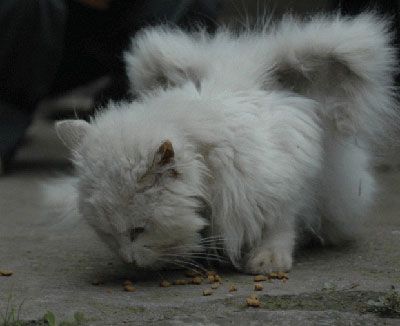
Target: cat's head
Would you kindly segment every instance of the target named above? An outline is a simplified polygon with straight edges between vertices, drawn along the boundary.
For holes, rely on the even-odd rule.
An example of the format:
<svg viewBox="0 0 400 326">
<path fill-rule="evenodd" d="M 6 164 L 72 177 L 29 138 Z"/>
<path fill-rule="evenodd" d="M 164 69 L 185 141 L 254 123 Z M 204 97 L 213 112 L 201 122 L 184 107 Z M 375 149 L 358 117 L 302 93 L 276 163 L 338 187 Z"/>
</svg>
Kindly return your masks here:
<svg viewBox="0 0 400 326">
<path fill-rule="evenodd" d="M 111 109 L 93 119 L 90 123 L 80 120 L 68 120 L 57 123 L 56 127 L 59 137 L 72 151 L 74 155 L 73 160 L 79 176 L 79 212 L 99 234 L 125 261 L 144 268 L 158 268 L 174 261 L 179 265 L 179 261 L 184 260 L 193 254 L 202 251 L 200 233 L 207 226 L 207 221 L 199 215 L 204 195 L 201 183 L 206 171 L 201 157 L 195 154 L 195 149 L 185 142 L 182 136 L 173 132 L 166 126 L 160 130 L 154 130 L 147 123 L 145 115 L 141 118 L 137 115 L 133 119 L 129 110 L 119 109 Z"/>
</svg>

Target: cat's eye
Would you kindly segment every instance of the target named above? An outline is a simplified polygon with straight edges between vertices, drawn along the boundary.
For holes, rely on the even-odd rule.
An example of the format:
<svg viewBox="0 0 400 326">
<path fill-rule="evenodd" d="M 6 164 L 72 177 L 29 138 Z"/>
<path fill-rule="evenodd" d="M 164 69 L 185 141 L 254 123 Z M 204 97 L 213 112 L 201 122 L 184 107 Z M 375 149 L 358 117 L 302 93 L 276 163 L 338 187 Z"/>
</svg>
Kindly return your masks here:
<svg viewBox="0 0 400 326">
<path fill-rule="evenodd" d="M 138 235 L 144 232 L 145 231 L 144 227 L 135 227 L 130 230 L 130 239 L 131 241 L 135 241 Z"/>
</svg>

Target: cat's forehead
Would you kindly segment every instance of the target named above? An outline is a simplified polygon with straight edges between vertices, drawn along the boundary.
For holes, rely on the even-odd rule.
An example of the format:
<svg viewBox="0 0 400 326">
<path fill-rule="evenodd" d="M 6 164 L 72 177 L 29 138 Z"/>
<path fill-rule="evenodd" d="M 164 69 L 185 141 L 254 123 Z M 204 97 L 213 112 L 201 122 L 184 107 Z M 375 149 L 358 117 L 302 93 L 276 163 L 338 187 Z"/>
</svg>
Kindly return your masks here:
<svg viewBox="0 0 400 326">
<path fill-rule="evenodd" d="M 115 130 L 101 126 L 94 126 L 93 130 L 88 136 L 84 145 L 80 151 L 80 155 L 89 166 L 104 168 L 108 168 L 115 171 L 125 171 L 142 168 L 142 166 L 148 164 L 155 146 L 150 142 L 140 139 L 133 133 L 128 130 L 121 129 Z"/>
<path fill-rule="evenodd" d="M 141 176 L 145 174 L 149 167 L 149 161 L 142 157 L 136 156 L 129 157 L 126 153 L 122 155 L 115 153 L 97 151 L 102 154 L 101 156 L 95 155 L 97 153 L 92 153 L 93 155 L 86 156 L 80 164 L 81 168 L 81 176 L 84 177 L 92 182 L 102 184 L 107 184 L 113 188 L 132 186 L 136 184 L 141 177 Z"/>
</svg>

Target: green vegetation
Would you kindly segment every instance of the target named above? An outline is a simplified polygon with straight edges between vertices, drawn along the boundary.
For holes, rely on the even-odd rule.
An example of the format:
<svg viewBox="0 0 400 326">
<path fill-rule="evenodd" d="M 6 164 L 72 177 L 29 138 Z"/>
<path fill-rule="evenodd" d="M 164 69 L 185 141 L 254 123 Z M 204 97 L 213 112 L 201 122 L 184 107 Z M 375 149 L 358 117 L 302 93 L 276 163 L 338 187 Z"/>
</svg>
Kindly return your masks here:
<svg viewBox="0 0 400 326">
<path fill-rule="evenodd" d="M 84 325 L 87 321 L 83 313 L 77 311 L 74 315 L 74 319 L 71 321 L 62 321 L 58 323 L 57 324 L 56 318 L 53 312 L 49 311 L 44 315 L 43 319 L 46 325 L 53 326 L 80 326 Z"/>
<path fill-rule="evenodd" d="M 54 313 L 50 311 L 46 312 L 46 313 L 41 320 L 33 321 L 24 321 L 20 320 L 20 315 L 22 307 L 24 302 L 16 306 L 13 301 L 12 295 L 8 295 L 6 303 L 7 302 L 5 311 L 3 312 L 0 311 L 0 326 L 28 326 L 32 325 L 39 326 L 45 325 L 52 326 L 81 326 L 85 325 L 88 320 L 81 311 L 75 313 L 72 321 L 60 321 L 58 324 Z"/>
<path fill-rule="evenodd" d="M 4 312 L 0 312 L 0 325 L 3 326 L 22 326 L 23 324 L 24 323 L 20 321 L 20 313 L 24 302 L 20 302 L 22 303 L 20 305 L 16 307 L 13 302 L 12 295 L 13 294 L 10 294 L 7 299 L 7 301 L 6 308 Z"/>
</svg>

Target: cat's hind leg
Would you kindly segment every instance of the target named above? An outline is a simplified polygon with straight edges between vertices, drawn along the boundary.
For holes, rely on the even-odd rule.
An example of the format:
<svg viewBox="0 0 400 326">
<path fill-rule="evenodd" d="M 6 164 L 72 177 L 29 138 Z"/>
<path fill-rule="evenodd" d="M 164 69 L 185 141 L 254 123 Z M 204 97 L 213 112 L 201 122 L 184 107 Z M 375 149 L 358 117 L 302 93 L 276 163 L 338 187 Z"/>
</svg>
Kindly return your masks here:
<svg viewBox="0 0 400 326">
<path fill-rule="evenodd" d="M 327 152 L 325 162 L 325 169 L 322 176 L 322 196 L 320 205 L 322 214 L 321 221 L 322 233 L 321 235 L 325 242 L 335 244 L 352 239 L 359 234 L 362 225 L 374 201 L 376 189 L 376 184 L 369 165 L 370 159 L 368 150 L 365 145 L 358 143 L 355 137 L 341 140 L 335 139 L 330 140 L 327 146 Z"/>
</svg>

